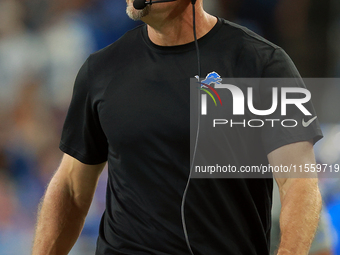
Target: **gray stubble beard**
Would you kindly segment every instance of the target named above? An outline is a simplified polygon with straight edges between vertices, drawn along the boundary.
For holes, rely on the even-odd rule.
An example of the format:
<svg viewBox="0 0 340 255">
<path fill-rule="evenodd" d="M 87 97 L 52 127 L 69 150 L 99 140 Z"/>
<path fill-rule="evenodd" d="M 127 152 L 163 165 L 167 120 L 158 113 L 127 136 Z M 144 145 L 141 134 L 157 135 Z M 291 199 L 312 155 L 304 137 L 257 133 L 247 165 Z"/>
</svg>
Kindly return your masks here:
<svg viewBox="0 0 340 255">
<path fill-rule="evenodd" d="M 127 14 L 131 19 L 135 21 L 139 20 L 144 17 L 148 15 L 151 9 L 151 6 L 149 5 L 144 8 L 145 9 L 140 10 L 136 10 L 132 5 L 128 5 L 126 11 Z"/>
</svg>

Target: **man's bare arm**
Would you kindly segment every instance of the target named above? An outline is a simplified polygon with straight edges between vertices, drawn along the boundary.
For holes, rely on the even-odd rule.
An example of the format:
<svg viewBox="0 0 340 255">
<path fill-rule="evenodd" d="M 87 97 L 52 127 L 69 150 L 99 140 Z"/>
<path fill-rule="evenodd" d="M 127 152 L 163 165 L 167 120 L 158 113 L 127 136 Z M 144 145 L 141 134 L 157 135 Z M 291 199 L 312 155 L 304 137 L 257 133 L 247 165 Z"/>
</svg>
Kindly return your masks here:
<svg viewBox="0 0 340 255">
<path fill-rule="evenodd" d="M 106 163 L 98 165 L 88 165 L 84 164 L 65 153 L 60 166 L 49 184 L 45 194 L 39 214 L 38 219 L 32 254 L 35 255 L 59 255 L 68 254 L 74 244 L 79 236 L 83 227 L 97 184 L 100 175 Z"/>
<path fill-rule="evenodd" d="M 278 175 L 274 176 L 278 184 L 280 192 L 280 199 L 282 204 L 280 218 L 281 239 L 279 249 L 277 255 L 291 254 L 298 255 L 304 255 L 308 254 L 319 221 L 319 217 L 322 205 L 322 200 L 318 186 L 318 178 L 311 178 L 310 173 L 307 178 L 293 178 L 294 175 L 289 178 Z M 312 142 L 305 141 L 287 145 L 280 148 L 272 152 L 268 155 L 269 163 L 274 166 L 285 166 L 296 165 L 315 164 L 315 160 Z"/>
</svg>

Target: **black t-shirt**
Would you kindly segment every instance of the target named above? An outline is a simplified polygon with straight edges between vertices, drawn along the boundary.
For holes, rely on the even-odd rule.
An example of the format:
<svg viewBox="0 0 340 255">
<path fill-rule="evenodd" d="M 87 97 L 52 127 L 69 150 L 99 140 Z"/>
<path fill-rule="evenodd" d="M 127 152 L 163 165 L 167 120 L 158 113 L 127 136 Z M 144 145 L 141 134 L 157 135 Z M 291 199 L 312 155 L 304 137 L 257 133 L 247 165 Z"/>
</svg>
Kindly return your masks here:
<svg viewBox="0 0 340 255">
<path fill-rule="evenodd" d="M 96 254 L 133 254 L 180 255 L 189 254 L 182 228 L 180 209 L 183 194 L 189 173 L 190 163 L 190 79 L 197 75 L 197 57 L 194 43 L 170 47 L 163 47 L 153 44 L 148 37 L 146 26 L 143 25 L 127 33 L 113 44 L 90 56 L 82 67 L 75 82 L 74 93 L 63 131 L 60 147 L 62 151 L 87 164 L 98 164 L 108 160 L 109 174 L 107 187 L 106 208 L 101 221 Z M 241 255 L 269 254 L 271 198 L 273 179 L 191 179 L 185 206 L 185 216 L 190 243 L 195 255 L 218 255 L 222 254 Z M 246 29 L 224 20 L 220 18 L 215 27 L 206 35 L 199 40 L 203 76 L 215 70 L 222 77 L 299 77 L 298 72 L 283 50 Z M 321 132 L 315 122 L 299 136 L 278 130 L 272 133 L 281 138 L 267 140 L 262 157 L 264 163 L 268 163 L 266 153 L 284 144 L 321 137 Z M 241 161 L 246 157 L 259 157 L 257 152 L 239 155 L 231 151 L 231 164 Z M 243 140 L 238 143 L 246 152 L 251 140 Z M 233 144 L 225 144 L 232 150 Z"/>
</svg>

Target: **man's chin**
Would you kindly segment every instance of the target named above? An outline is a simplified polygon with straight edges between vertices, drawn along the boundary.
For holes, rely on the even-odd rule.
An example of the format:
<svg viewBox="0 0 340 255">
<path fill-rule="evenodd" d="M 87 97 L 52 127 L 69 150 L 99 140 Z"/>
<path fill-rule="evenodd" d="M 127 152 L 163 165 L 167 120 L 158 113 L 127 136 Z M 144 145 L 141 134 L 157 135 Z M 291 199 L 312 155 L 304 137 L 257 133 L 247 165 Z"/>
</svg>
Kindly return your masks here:
<svg viewBox="0 0 340 255">
<path fill-rule="evenodd" d="M 133 20 L 138 21 L 136 20 L 141 20 L 141 19 L 149 14 L 151 7 L 150 5 L 146 6 L 145 8 L 141 10 L 137 10 L 133 7 L 133 3 L 131 1 L 131 4 L 128 4 L 126 11 L 127 15 Z"/>
</svg>

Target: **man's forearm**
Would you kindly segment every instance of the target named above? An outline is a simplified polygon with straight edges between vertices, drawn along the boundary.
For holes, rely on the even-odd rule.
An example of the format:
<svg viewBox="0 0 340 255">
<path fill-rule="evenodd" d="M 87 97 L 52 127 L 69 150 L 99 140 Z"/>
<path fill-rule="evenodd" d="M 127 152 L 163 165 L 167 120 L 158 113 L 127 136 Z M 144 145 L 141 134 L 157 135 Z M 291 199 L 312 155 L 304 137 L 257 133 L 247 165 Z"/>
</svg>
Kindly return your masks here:
<svg viewBox="0 0 340 255">
<path fill-rule="evenodd" d="M 87 211 L 85 212 L 76 205 L 73 195 L 70 189 L 66 184 L 62 184 L 57 178 L 53 178 L 46 192 L 39 215 L 38 220 L 32 254 L 35 255 L 59 255 L 68 254 L 78 237 L 83 227 Z"/>
<path fill-rule="evenodd" d="M 297 255 L 303 255 L 308 254 L 311 244 L 314 238 L 315 232 L 318 225 L 320 213 L 322 205 L 322 201 L 318 186 L 316 179 L 311 179 L 307 181 L 304 179 L 297 179 L 293 181 L 291 179 L 290 181 L 289 187 L 282 191 L 286 194 L 281 194 L 282 200 L 282 206 L 280 218 L 281 240 L 278 252 L 278 255 L 292 254 Z"/>
<path fill-rule="evenodd" d="M 52 179 L 46 192 L 39 215 L 38 220 L 32 255 L 65 255 L 69 252 L 79 236 L 84 224 L 86 216 L 92 201 L 98 181 L 100 175 L 106 163 L 95 165 L 87 165 L 68 155 L 64 154 L 60 167 Z"/>
</svg>

